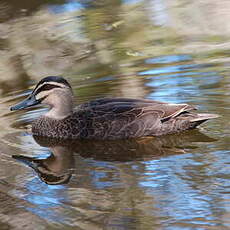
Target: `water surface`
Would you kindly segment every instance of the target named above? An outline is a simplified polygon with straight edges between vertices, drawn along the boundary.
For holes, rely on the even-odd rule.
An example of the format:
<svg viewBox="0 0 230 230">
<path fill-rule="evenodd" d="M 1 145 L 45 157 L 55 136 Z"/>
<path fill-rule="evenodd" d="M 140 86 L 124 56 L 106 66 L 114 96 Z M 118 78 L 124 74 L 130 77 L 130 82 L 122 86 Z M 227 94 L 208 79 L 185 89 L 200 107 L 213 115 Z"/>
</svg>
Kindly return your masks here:
<svg viewBox="0 0 230 230">
<path fill-rule="evenodd" d="M 228 26 L 230 5 L 226 2 L 218 3 L 208 0 L 205 5 L 199 0 L 197 5 L 179 0 L 175 1 L 134 1 L 40 1 L 11 1 L 0 2 L 0 138 L 0 224 L 6 229 L 114 229 L 118 230 L 129 229 L 147 230 L 152 229 L 230 229 L 229 160 L 229 110 L 230 106 L 229 93 L 230 84 L 229 71 L 230 30 Z M 175 103 L 188 103 L 196 106 L 200 111 L 221 114 L 220 118 L 203 124 L 200 129 L 157 138 L 143 138 L 136 140 L 106 141 L 87 141 L 61 142 L 46 138 L 35 138 L 30 134 L 30 122 L 48 109 L 40 107 L 10 113 L 9 107 L 26 96 L 37 81 L 48 75 L 64 75 L 73 87 L 76 104 L 102 97 L 120 97 L 145 98 Z"/>
</svg>

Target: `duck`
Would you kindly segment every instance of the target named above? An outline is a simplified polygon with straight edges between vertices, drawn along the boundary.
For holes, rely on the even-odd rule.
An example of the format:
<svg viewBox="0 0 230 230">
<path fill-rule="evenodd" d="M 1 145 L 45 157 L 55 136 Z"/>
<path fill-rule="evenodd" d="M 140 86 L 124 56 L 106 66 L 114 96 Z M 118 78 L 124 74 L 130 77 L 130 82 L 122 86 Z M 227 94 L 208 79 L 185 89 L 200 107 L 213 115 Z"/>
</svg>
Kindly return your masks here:
<svg viewBox="0 0 230 230">
<path fill-rule="evenodd" d="M 158 101 L 147 99 L 119 98 L 99 98 L 74 107 L 73 98 L 73 91 L 71 86 L 67 80 L 61 76 L 49 76 L 40 80 L 27 98 L 10 108 L 11 111 L 20 110 L 40 104 L 48 105 L 50 109 L 44 114 L 32 122 L 32 135 L 61 139 L 86 139 L 111 140 L 132 138 L 151 137 L 172 134 L 195 128 L 207 120 L 219 117 L 217 114 L 203 113 L 196 113 L 194 106 L 187 104 L 177 104 Z"/>
</svg>

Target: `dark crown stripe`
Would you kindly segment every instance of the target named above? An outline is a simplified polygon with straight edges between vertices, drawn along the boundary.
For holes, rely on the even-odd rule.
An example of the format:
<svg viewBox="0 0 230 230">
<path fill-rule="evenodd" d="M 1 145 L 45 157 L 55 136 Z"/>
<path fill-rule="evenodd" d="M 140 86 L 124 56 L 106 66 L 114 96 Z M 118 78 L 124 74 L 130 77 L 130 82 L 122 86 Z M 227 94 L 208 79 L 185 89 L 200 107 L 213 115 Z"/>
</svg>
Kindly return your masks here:
<svg viewBox="0 0 230 230">
<path fill-rule="evenodd" d="M 54 82 L 63 84 L 69 87 L 70 88 L 71 88 L 70 84 L 63 78 L 59 76 L 50 76 L 43 78 L 37 85 L 37 87 L 42 84 L 45 83 Z"/>
<path fill-rule="evenodd" d="M 63 88 L 60 86 L 51 84 L 47 83 L 48 84 L 45 84 L 36 90 L 37 89 L 33 90 L 36 91 L 33 93 L 38 94 L 43 91 L 47 91 L 52 89 L 55 88 Z"/>
</svg>

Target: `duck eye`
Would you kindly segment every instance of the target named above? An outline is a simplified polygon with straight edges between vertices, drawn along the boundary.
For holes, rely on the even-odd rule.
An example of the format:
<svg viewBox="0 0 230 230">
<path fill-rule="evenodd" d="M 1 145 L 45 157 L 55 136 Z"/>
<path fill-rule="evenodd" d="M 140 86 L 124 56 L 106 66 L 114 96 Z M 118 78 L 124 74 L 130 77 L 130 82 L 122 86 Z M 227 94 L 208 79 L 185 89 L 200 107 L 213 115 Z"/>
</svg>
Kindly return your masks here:
<svg viewBox="0 0 230 230">
<path fill-rule="evenodd" d="M 42 89 L 43 90 L 50 90 L 54 88 L 60 88 L 62 87 L 55 85 L 47 84 L 43 86 Z"/>
</svg>

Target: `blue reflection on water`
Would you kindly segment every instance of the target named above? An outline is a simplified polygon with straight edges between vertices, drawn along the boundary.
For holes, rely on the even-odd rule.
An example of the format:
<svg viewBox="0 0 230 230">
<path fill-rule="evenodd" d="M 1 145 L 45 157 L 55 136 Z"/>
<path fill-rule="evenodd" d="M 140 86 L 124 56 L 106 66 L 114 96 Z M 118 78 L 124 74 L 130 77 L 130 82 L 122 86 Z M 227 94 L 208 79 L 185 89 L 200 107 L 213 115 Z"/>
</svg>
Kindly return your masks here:
<svg viewBox="0 0 230 230">
<path fill-rule="evenodd" d="M 194 69 L 198 69 L 202 67 L 202 65 L 198 64 L 184 64 L 186 65 L 181 65 L 169 66 L 157 68 L 152 69 L 137 73 L 141 76 L 150 75 L 155 75 L 169 73 L 185 71 L 189 71 Z"/>
<path fill-rule="evenodd" d="M 64 185 L 47 185 L 43 183 L 40 182 L 38 178 L 34 178 L 33 180 L 27 182 L 26 186 L 29 192 L 24 198 L 24 199 L 28 201 L 36 207 L 28 207 L 27 210 L 28 210 L 42 218 L 47 219 L 51 221 L 63 222 L 65 220 L 66 216 L 62 214 L 61 216 L 59 212 L 59 210 L 53 208 L 59 208 L 63 206 L 63 201 L 68 201 L 68 195 L 66 192 L 66 186 Z"/>
<path fill-rule="evenodd" d="M 149 98 L 168 101 L 174 103 L 189 102 L 192 97 L 196 97 L 201 101 L 206 95 L 217 94 L 219 93 L 216 91 L 212 92 L 211 88 L 216 88 L 222 78 L 217 72 L 213 71 L 202 71 L 209 67 L 214 67 L 209 64 L 193 64 L 189 63 L 187 64 L 171 65 L 174 63 L 185 61 L 190 61 L 192 60 L 191 56 L 187 55 L 169 55 L 165 56 L 147 59 L 146 58 L 145 63 L 150 64 L 162 64 L 161 67 L 152 68 L 144 71 L 139 72 L 138 75 L 143 76 L 147 76 L 148 81 L 146 85 L 154 88 L 154 91 L 149 94 L 148 97 Z"/>
<path fill-rule="evenodd" d="M 62 203 L 63 199 L 65 200 L 65 196 L 62 195 L 64 195 L 61 191 L 64 191 L 65 187 L 65 185 L 48 185 L 44 183 L 41 183 L 38 178 L 35 178 L 27 183 L 27 186 L 26 186 L 31 193 L 26 199 L 32 203 L 35 204 L 40 205 L 49 206 L 49 207 L 54 205 L 54 206 L 58 205 Z M 60 192 L 61 192 L 61 195 L 63 196 L 60 196 Z"/>
<path fill-rule="evenodd" d="M 148 86 L 155 87 L 159 87 L 160 91 L 162 88 L 160 87 L 170 88 L 177 87 L 179 91 L 180 90 L 182 91 L 185 89 L 191 89 L 196 91 L 196 95 L 202 92 L 199 92 L 199 88 L 203 86 L 205 86 L 207 89 L 209 84 L 211 86 L 218 83 L 221 79 L 221 77 L 217 75 L 213 75 L 213 73 L 201 73 L 197 72 L 199 73 L 180 73 L 173 75 L 155 76 L 157 77 L 147 78 L 151 81 L 145 84 Z M 197 74 L 197 77 L 193 77 L 191 76 L 196 76 Z"/>
<path fill-rule="evenodd" d="M 123 0 L 122 2 L 125 4 L 134 4 L 144 1 L 142 0 Z"/>
<path fill-rule="evenodd" d="M 58 14 L 59 13 L 70 12 L 80 10 L 83 8 L 82 4 L 74 0 L 70 0 L 68 1 L 64 4 L 60 5 L 49 5 L 48 8 L 51 12 Z"/>
<path fill-rule="evenodd" d="M 161 210 L 159 214 L 162 216 L 172 216 L 176 221 L 181 220 L 196 224 L 201 224 L 218 225 L 218 223 L 213 223 L 209 221 L 218 219 L 217 213 L 219 213 L 218 208 L 212 206 L 217 202 L 221 202 L 222 198 L 215 194 L 221 193 L 212 185 L 216 183 L 208 176 L 211 169 L 208 168 L 209 160 L 202 157 L 200 158 L 192 154 L 185 154 L 171 157 L 163 158 L 160 160 L 153 160 L 146 162 L 144 162 L 146 170 L 144 174 L 145 175 L 139 183 L 139 185 L 145 189 L 146 193 L 158 198 L 155 202 L 158 209 Z M 207 166 L 203 171 L 199 169 L 203 167 L 204 162 Z M 216 159 L 217 164 L 222 165 L 222 162 Z M 225 176 L 227 175 L 225 171 Z M 225 179 L 226 183 L 227 179 Z"/>
<path fill-rule="evenodd" d="M 170 78 L 174 78 L 170 80 L 172 80 L 172 82 L 175 78 L 176 77 L 191 76 L 191 77 L 194 76 L 210 76 L 208 77 L 216 76 L 217 73 L 215 72 L 202 72 L 196 71 L 198 72 L 185 72 L 173 74 L 162 75 L 159 77 L 166 77 L 170 79 Z M 148 77 L 145 79 L 154 79 L 152 80 L 156 79 L 156 76 L 152 76 L 154 77 Z"/>
<path fill-rule="evenodd" d="M 58 14 L 61 13 L 70 12 L 74 11 L 81 10 L 86 7 L 86 6 L 90 4 L 91 1 L 83 1 L 81 4 L 79 1 L 73 0 L 67 0 L 66 3 L 58 5 L 58 4 L 49 5 L 48 8 L 51 12 Z M 136 4 L 140 2 L 142 2 L 142 0 L 123 0 L 123 4 Z"/>
<path fill-rule="evenodd" d="M 93 166 L 94 170 L 91 169 L 90 173 L 92 186 L 98 189 L 104 189 L 110 187 L 116 187 L 120 185 L 121 185 L 119 178 L 119 177 L 117 174 L 117 169 L 115 165 L 111 162 L 98 161 L 90 160 L 86 160 L 86 163 L 87 161 L 89 165 Z M 110 172 L 113 174 L 108 174 L 108 172 Z"/>
<path fill-rule="evenodd" d="M 170 102 L 176 103 L 190 101 L 194 97 L 198 98 L 195 100 L 204 100 L 206 96 L 218 94 L 218 91 L 212 92 L 211 88 L 215 88 L 216 85 L 218 85 L 222 78 L 222 77 L 218 75 L 214 72 L 191 72 L 187 73 L 181 73 L 151 77 L 148 78 L 149 82 L 146 83 L 146 85 L 155 89 L 155 91 L 151 92 L 147 97 L 153 99 L 157 97 L 161 100 L 172 101 Z"/>
<path fill-rule="evenodd" d="M 103 82 L 110 81 L 115 79 L 114 76 L 105 76 L 107 77 L 102 77 L 95 80 L 95 82 Z"/>
<path fill-rule="evenodd" d="M 150 64 L 162 64 L 171 63 L 175 62 L 188 61 L 192 60 L 192 57 L 190 55 L 186 55 L 187 54 L 183 55 L 173 55 L 163 56 L 152 58 L 147 59 L 146 58 L 145 63 Z"/>
</svg>

